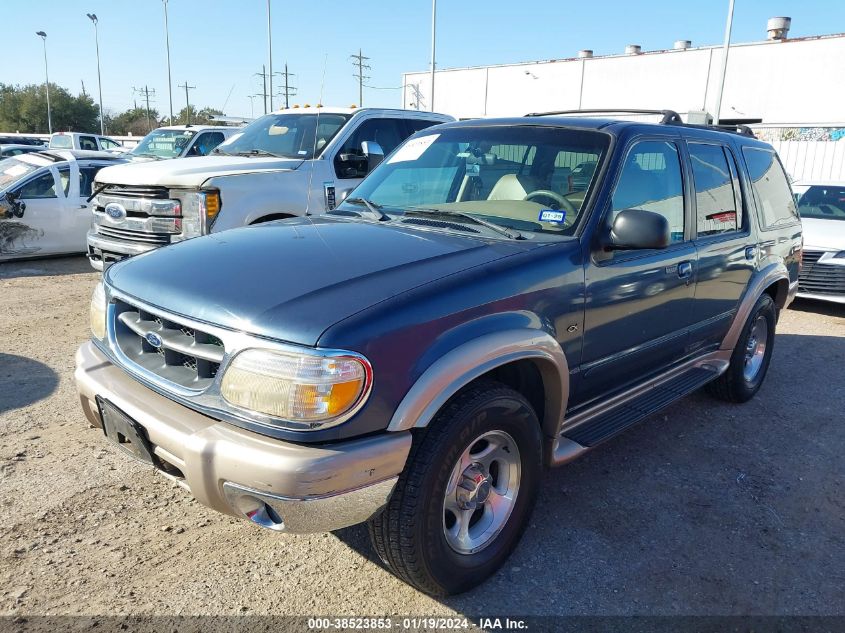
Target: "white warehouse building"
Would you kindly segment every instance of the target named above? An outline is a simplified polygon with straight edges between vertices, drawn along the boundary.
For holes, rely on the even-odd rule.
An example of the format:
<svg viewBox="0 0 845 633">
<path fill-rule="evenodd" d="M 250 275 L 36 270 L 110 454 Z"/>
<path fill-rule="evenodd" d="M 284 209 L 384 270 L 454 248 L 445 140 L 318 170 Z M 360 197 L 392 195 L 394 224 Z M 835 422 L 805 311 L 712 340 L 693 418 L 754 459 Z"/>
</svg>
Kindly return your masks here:
<svg viewBox="0 0 845 633">
<path fill-rule="evenodd" d="M 531 112 L 614 108 L 671 109 L 696 122 L 715 114 L 723 56 L 723 46 L 692 47 L 690 41 L 678 40 L 673 49 L 643 52 L 638 45 L 628 45 L 624 54 L 593 56 L 592 51 L 581 51 L 576 58 L 439 70 L 435 73 L 434 110 L 462 118 L 518 116 Z M 789 39 L 789 18 L 770 19 L 768 40 L 730 45 L 719 121 L 724 124 L 751 124 L 758 136 L 775 144 L 792 178 L 845 178 L 845 139 L 845 76 L 845 33 Z M 431 110 L 430 71 L 403 73 L 403 107 Z"/>
</svg>

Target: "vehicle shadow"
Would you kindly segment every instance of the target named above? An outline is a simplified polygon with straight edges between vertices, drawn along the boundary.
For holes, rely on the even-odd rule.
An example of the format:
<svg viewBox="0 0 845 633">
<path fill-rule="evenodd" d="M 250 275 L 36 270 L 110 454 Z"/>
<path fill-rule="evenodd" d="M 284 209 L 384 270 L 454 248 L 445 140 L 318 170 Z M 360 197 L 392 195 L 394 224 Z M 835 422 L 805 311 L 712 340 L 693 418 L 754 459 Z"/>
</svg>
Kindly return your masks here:
<svg viewBox="0 0 845 633">
<path fill-rule="evenodd" d="M 27 357 L 0 353 L 0 414 L 9 411 L 24 407 L 50 396 L 57 388 L 59 380 L 58 374 L 45 364 Z"/>
<path fill-rule="evenodd" d="M 796 298 L 788 309 L 800 312 L 805 312 L 845 318 L 845 304 L 840 304 L 812 299 Z"/>
<path fill-rule="evenodd" d="M 725 403 L 700 391 L 678 402 L 569 465 L 546 472 L 536 508 L 525 535 L 513 555 L 493 577 L 471 592 L 439 600 L 443 605 L 472 618 L 505 614 L 547 616 L 607 615 L 834 614 L 841 611 L 840 583 L 818 583 L 819 578 L 840 577 L 845 565 L 845 548 L 829 546 L 841 542 L 841 517 L 845 515 L 841 473 L 845 473 L 845 425 L 841 425 L 845 391 L 834 385 L 845 385 L 845 337 L 778 334 L 768 378 L 755 398 L 744 404 Z M 334 534 L 367 559 L 376 562 L 365 527 L 357 526 Z"/>
<path fill-rule="evenodd" d="M 0 279 L 6 279 L 24 277 L 58 276 L 96 273 L 84 255 L 73 256 L 25 259 L 0 262 Z"/>
</svg>

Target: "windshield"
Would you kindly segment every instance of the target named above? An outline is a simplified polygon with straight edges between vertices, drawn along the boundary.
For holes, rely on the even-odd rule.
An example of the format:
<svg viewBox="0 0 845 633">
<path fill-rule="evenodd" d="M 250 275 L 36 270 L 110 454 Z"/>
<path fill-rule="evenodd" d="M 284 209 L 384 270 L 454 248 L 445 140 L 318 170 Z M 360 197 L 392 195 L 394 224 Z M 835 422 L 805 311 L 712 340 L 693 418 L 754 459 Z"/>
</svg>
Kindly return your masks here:
<svg viewBox="0 0 845 633">
<path fill-rule="evenodd" d="M 153 131 L 143 138 L 131 152 L 133 155 L 144 156 L 149 156 L 162 159 L 175 158 L 181 155 L 196 132 L 191 130 L 173 130 L 159 129 Z"/>
<path fill-rule="evenodd" d="M 52 135 L 49 145 L 50 148 L 71 149 L 73 148 L 73 140 L 71 136 L 62 134 Z"/>
<path fill-rule="evenodd" d="M 809 218 L 835 220 L 845 220 L 845 186 L 810 186 L 798 199 L 798 210 L 801 218 Z"/>
<path fill-rule="evenodd" d="M 398 211 L 405 213 L 438 211 L 461 222 L 460 213 L 516 231 L 550 235 L 572 235 L 581 215 L 585 199 L 609 145 L 609 136 L 599 132 L 527 125 L 503 127 L 460 127 L 415 136 L 402 145 L 350 194 L 347 201 L 338 208 L 341 213 L 360 212 L 359 200 L 366 200 L 389 214 Z"/>
<path fill-rule="evenodd" d="M 33 172 L 40 168 L 40 166 L 29 162 L 25 162 L 17 158 L 5 158 L 0 161 L 0 190 L 6 189 L 10 187 L 16 182 L 24 178 Z"/>
<path fill-rule="evenodd" d="M 325 147 L 344 125 L 348 119 L 348 115 L 319 113 L 315 112 L 304 114 L 269 114 L 258 119 L 243 129 L 241 133 L 216 148 L 219 153 L 254 155 L 268 154 L 289 158 L 309 159 L 320 155 Z"/>
</svg>

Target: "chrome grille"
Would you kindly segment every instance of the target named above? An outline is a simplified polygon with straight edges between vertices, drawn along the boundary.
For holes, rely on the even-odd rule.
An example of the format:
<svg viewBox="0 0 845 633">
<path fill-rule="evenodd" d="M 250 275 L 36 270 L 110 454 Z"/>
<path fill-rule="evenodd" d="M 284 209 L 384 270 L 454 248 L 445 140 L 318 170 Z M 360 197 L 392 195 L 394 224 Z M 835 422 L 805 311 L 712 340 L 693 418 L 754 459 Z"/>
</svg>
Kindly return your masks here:
<svg viewBox="0 0 845 633">
<path fill-rule="evenodd" d="M 165 245 L 170 243 L 171 239 L 170 234 L 162 233 L 149 233 L 141 231 L 137 231 L 121 228 L 111 227 L 101 224 L 96 227 L 96 232 L 108 238 L 158 245 Z"/>
<path fill-rule="evenodd" d="M 102 185 L 103 189 L 99 192 L 106 195 L 112 195 L 124 197 L 135 198 L 166 199 L 170 196 L 167 187 L 149 186 L 119 185 L 118 184 Z"/>
<path fill-rule="evenodd" d="M 818 251 L 804 250 L 802 256 L 802 266 L 799 278 L 799 292 L 811 294 L 818 294 L 845 295 L 845 266 L 818 261 L 826 251 Z"/>
<path fill-rule="evenodd" d="M 191 389 L 201 390 L 209 386 L 216 376 L 225 352 L 222 341 L 213 335 L 183 325 L 167 316 L 157 315 L 117 299 L 114 309 L 114 330 L 116 343 L 123 355 L 141 368 L 177 385 Z"/>
</svg>

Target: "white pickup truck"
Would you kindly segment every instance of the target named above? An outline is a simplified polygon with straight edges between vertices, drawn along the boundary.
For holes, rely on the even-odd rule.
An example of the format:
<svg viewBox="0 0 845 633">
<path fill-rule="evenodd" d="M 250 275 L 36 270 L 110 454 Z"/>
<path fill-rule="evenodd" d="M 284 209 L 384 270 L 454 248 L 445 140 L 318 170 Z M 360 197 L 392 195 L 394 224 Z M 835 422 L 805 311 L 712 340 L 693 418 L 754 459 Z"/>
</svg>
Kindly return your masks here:
<svg viewBox="0 0 845 633">
<path fill-rule="evenodd" d="M 95 186 L 94 221 L 88 235 L 88 256 L 93 267 L 99 270 L 122 258 L 212 232 L 294 216 L 317 215 L 332 209 L 366 174 L 409 135 L 433 125 L 454 120 L 446 115 L 413 110 L 336 108 L 320 107 L 281 110 L 261 117 L 217 147 L 209 156 L 117 166 L 100 171 Z"/>
</svg>

